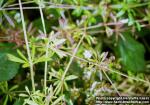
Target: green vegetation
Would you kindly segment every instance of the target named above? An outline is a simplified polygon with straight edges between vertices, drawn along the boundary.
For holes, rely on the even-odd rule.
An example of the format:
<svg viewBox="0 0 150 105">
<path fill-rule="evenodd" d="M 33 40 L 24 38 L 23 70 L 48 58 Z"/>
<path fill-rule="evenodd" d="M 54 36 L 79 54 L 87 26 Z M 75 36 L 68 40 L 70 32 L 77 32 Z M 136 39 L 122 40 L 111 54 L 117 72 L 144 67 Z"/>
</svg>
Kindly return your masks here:
<svg viewBox="0 0 150 105">
<path fill-rule="evenodd" d="M 96 96 L 146 96 L 150 95 L 150 60 L 149 56 L 150 52 L 150 44 L 149 40 L 150 26 L 150 0 L 35 0 L 31 1 L 27 0 L 0 0 L 0 105 L 94 105 Z"/>
</svg>

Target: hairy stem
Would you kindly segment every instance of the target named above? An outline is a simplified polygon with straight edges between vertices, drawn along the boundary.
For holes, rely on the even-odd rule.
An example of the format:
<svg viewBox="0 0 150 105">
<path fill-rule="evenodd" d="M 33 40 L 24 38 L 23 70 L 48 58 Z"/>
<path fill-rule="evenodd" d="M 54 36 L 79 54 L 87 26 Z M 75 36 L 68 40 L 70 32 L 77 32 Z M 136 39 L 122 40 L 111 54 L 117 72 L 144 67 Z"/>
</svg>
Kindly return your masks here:
<svg viewBox="0 0 150 105">
<path fill-rule="evenodd" d="M 43 29 L 45 37 L 47 37 L 46 32 L 47 34 L 46 30 L 44 18 L 42 8 L 42 3 L 44 3 L 40 0 L 38 0 L 40 13 L 42 22 Z M 46 61 L 45 60 L 44 74 L 44 91 L 46 95 L 46 90 L 47 82 L 46 84 L 47 78 L 47 73 L 48 69 L 47 71 L 48 66 L 48 62 Z M 48 52 L 49 44 L 49 38 L 47 43 L 47 40 L 46 43 L 46 55 L 45 53 L 47 59 L 48 56 Z"/>
<path fill-rule="evenodd" d="M 34 93 L 35 91 L 35 86 L 34 81 L 34 77 L 33 64 L 30 51 L 29 44 L 27 36 L 26 28 L 25 23 L 23 12 L 21 1 L 22 0 L 19 0 L 20 11 L 21 15 L 22 24 L 24 35 L 25 42 L 27 51 L 28 59 L 30 67 L 31 80 L 32 84 L 32 89 Z"/>
</svg>

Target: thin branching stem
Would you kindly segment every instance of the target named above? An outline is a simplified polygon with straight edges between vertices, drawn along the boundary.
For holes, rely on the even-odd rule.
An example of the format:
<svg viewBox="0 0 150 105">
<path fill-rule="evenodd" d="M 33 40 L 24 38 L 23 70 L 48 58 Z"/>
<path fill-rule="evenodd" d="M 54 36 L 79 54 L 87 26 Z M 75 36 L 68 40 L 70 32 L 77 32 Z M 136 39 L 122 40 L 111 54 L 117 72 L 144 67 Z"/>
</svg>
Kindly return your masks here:
<svg viewBox="0 0 150 105">
<path fill-rule="evenodd" d="M 102 69 L 107 70 L 112 73 L 115 73 L 127 78 L 130 79 L 137 81 L 139 81 L 144 83 L 148 83 L 149 85 L 149 82 L 145 80 L 135 77 L 132 77 L 127 75 L 115 70 L 113 70 L 107 67 L 107 65 L 103 64 L 103 63 L 102 61 L 101 65 L 97 62 L 93 62 L 86 59 L 82 58 L 79 57 L 74 55 L 74 57 L 74 58 L 87 63 L 92 64 Z M 59 51 L 61 52 L 72 57 L 73 57 L 73 55 L 71 53 L 60 50 Z M 55 49 L 51 48 L 49 49 L 53 50 Z"/>
<path fill-rule="evenodd" d="M 85 24 L 85 29 L 83 35 L 79 41 L 76 47 L 77 48 L 75 48 L 73 53 L 67 66 L 62 77 L 62 84 L 63 84 L 66 74 L 68 71 L 71 64 L 72 63 L 75 56 L 77 52 L 79 47 L 83 40 L 86 35 L 86 26 Z"/>
<path fill-rule="evenodd" d="M 113 87 L 117 93 L 119 97 L 120 96 L 121 96 L 120 92 L 118 90 L 111 80 L 107 74 L 104 70 L 102 70 L 104 74 Z"/>
<path fill-rule="evenodd" d="M 69 6 L 63 5 L 52 5 L 48 6 L 43 6 L 40 8 L 55 8 L 68 9 L 75 9 L 79 6 L 67 5 Z M 0 8 L 0 10 L 19 10 L 19 7 L 6 7 L 4 8 Z M 35 6 L 31 7 L 23 7 L 23 9 L 39 9 L 39 7 Z M 79 7 L 82 8 L 84 10 L 93 10 L 95 9 L 90 7 L 86 7 L 82 6 L 84 7 Z"/>
<path fill-rule="evenodd" d="M 30 67 L 31 80 L 32 84 L 32 89 L 34 93 L 35 91 L 35 86 L 34 81 L 34 77 L 33 64 L 31 56 L 29 44 L 27 36 L 26 28 L 25 23 L 23 12 L 21 1 L 22 0 L 19 0 L 19 4 L 20 8 L 21 17 L 23 29 L 25 42 L 27 51 L 28 59 Z"/>
<path fill-rule="evenodd" d="M 43 12 L 42 9 L 42 4 L 44 3 L 40 1 L 42 0 L 38 0 L 40 13 L 42 22 L 43 29 L 45 37 L 46 39 L 47 36 L 47 34 L 45 24 Z M 44 74 L 44 91 L 46 95 L 46 90 L 47 82 L 46 84 L 47 78 L 47 73 L 48 69 L 47 71 L 48 67 L 48 63 L 49 62 L 45 61 Z M 48 52 L 49 44 L 49 38 L 48 41 L 46 40 L 46 55 L 45 53 L 47 59 L 48 56 Z"/>
<path fill-rule="evenodd" d="M 26 1 L 28 2 L 24 2 L 20 3 L 23 5 L 26 4 L 30 4 L 36 2 L 34 1 Z M 11 4 L 7 6 L 4 7 L 12 7 L 20 5 L 17 3 L 13 3 L 15 4 Z"/>
</svg>

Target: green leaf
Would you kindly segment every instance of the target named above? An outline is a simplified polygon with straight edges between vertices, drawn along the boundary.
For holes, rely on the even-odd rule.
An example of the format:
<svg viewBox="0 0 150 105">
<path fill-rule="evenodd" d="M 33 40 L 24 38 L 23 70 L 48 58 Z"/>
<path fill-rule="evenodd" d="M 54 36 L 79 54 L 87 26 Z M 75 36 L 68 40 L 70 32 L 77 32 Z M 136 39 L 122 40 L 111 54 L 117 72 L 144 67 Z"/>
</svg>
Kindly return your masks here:
<svg viewBox="0 0 150 105">
<path fill-rule="evenodd" d="M 57 95 L 61 92 L 62 86 L 61 82 L 60 81 L 56 87 L 57 90 L 55 94 Z"/>
<path fill-rule="evenodd" d="M 7 16 L 7 12 L 3 11 L 3 14 L 6 19 L 12 27 L 15 27 L 15 25 L 13 21 L 9 16 L 8 14 Z"/>
<path fill-rule="evenodd" d="M 130 36 L 132 35 L 128 33 L 124 33 L 124 36 L 125 40 L 124 40 L 120 38 L 118 42 L 117 46 L 115 50 L 116 51 L 116 55 L 121 58 L 121 62 L 123 66 L 124 69 L 127 70 L 137 72 L 143 71 L 145 68 L 145 63 L 144 56 L 145 50 L 143 45 L 135 40 L 135 39 Z"/>
<path fill-rule="evenodd" d="M 17 52 L 21 58 L 28 62 L 27 57 L 26 59 L 25 55 L 23 55 L 23 53 L 19 50 L 17 50 Z"/>
<path fill-rule="evenodd" d="M 122 10 L 118 12 L 116 16 L 119 17 L 120 17 L 125 14 L 125 10 L 123 8 Z"/>
<path fill-rule="evenodd" d="M 61 45 L 67 40 L 65 39 L 56 39 L 53 41 L 55 46 Z"/>
<path fill-rule="evenodd" d="M 67 91 L 69 90 L 69 88 L 66 82 L 64 80 L 64 86 Z"/>
<path fill-rule="evenodd" d="M 6 95 L 6 97 L 4 101 L 3 105 L 7 105 L 8 99 L 8 95 Z"/>
<path fill-rule="evenodd" d="M 119 9 L 123 8 L 123 5 L 121 4 L 113 4 L 111 7 L 114 9 Z"/>
<path fill-rule="evenodd" d="M 15 103 L 12 105 L 23 105 L 23 101 L 24 103 L 23 99 L 16 99 Z"/>
<path fill-rule="evenodd" d="M 128 19 L 129 17 L 128 26 L 129 26 L 133 25 L 135 21 L 132 14 L 129 12 L 128 13 Z"/>
<path fill-rule="evenodd" d="M 18 73 L 19 65 L 18 63 L 10 61 L 7 56 L 8 53 L 10 53 L 14 55 L 17 55 L 17 52 L 12 48 L 15 47 L 11 44 L 1 44 L 0 42 L 0 81 L 6 81 L 11 79 Z"/>
<path fill-rule="evenodd" d="M 71 13 L 77 17 L 81 16 L 81 15 L 83 11 L 80 7 L 78 7 Z"/>
<path fill-rule="evenodd" d="M 9 60 L 15 62 L 21 63 L 25 63 L 27 62 L 23 60 L 18 57 L 15 56 L 11 54 L 7 54 Z"/>
<path fill-rule="evenodd" d="M 18 85 L 16 85 L 12 86 L 9 90 L 10 91 L 12 91 L 18 88 Z"/>
<path fill-rule="evenodd" d="M 25 86 L 25 89 L 28 94 L 30 94 L 30 92 L 27 86 Z"/>
<path fill-rule="evenodd" d="M 51 60 L 51 58 L 49 57 L 47 57 L 44 55 L 38 58 L 34 59 L 34 64 L 41 62 L 43 62 Z"/>
<path fill-rule="evenodd" d="M 1 0 L 0 3 L 0 7 L 2 7 L 4 0 Z"/>
<path fill-rule="evenodd" d="M 60 58 L 64 58 L 62 57 L 66 56 L 66 54 L 60 50 L 58 49 L 53 49 L 53 50 Z"/>
<path fill-rule="evenodd" d="M 70 93 L 69 92 L 65 93 L 65 94 L 64 98 L 67 105 L 74 105 L 72 100 L 71 97 Z"/>
<path fill-rule="evenodd" d="M 58 105 L 58 103 L 62 100 L 64 96 L 63 95 L 61 96 L 55 100 L 52 104 L 53 105 Z"/>
<path fill-rule="evenodd" d="M 36 102 L 28 99 L 26 99 L 25 102 L 26 103 L 29 105 L 38 105 Z"/>
<path fill-rule="evenodd" d="M 141 26 L 139 22 L 137 20 L 135 23 L 138 30 L 139 31 L 141 31 Z"/>
<path fill-rule="evenodd" d="M 29 63 L 25 63 L 21 66 L 24 68 L 26 68 L 30 66 Z"/>
<path fill-rule="evenodd" d="M 67 81 L 71 80 L 76 79 L 79 77 L 74 75 L 70 75 L 66 77 L 65 80 Z"/>
</svg>

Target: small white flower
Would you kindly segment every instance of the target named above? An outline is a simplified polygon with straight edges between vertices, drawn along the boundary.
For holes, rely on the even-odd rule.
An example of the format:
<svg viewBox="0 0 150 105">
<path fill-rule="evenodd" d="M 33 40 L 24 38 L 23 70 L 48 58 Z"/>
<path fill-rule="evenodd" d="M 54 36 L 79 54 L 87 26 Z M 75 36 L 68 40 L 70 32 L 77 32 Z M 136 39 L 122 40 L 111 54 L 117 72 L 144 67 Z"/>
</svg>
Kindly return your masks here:
<svg viewBox="0 0 150 105">
<path fill-rule="evenodd" d="M 14 18 L 19 24 L 21 21 L 21 14 L 20 13 L 16 13 L 14 17 Z"/>
<path fill-rule="evenodd" d="M 127 19 L 123 19 L 119 21 L 122 23 L 128 23 L 129 20 Z"/>
<path fill-rule="evenodd" d="M 90 78 L 92 73 L 89 71 L 87 73 L 87 77 L 89 77 Z"/>
<path fill-rule="evenodd" d="M 83 54 L 85 58 L 89 59 L 93 56 L 92 55 L 91 51 L 87 50 L 85 50 Z"/>
<path fill-rule="evenodd" d="M 84 77 L 83 78 L 87 80 L 89 80 L 92 74 L 92 72 L 91 71 L 87 71 L 85 72 L 84 73 Z"/>
<path fill-rule="evenodd" d="M 90 90 L 91 91 L 93 91 L 95 88 L 97 84 L 97 82 L 94 82 L 91 87 Z"/>
</svg>

